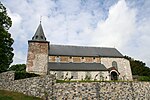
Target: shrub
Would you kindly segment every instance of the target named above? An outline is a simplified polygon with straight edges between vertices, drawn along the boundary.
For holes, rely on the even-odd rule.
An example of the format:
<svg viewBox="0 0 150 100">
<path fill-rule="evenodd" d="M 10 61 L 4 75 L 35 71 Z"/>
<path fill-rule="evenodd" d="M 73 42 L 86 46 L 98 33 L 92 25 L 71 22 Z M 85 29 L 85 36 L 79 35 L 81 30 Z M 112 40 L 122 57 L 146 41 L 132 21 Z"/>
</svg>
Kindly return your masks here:
<svg viewBox="0 0 150 100">
<path fill-rule="evenodd" d="M 17 65 L 13 65 L 7 70 L 12 71 L 24 71 L 25 73 L 26 69 L 26 65 L 24 64 L 15 64 Z"/>
<path fill-rule="evenodd" d="M 138 81 L 150 81 L 150 76 L 139 76 Z"/>
<path fill-rule="evenodd" d="M 24 72 L 22 71 L 16 71 L 15 74 L 15 80 L 20 79 L 28 78 L 33 77 L 40 76 L 37 74 Z"/>
</svg>

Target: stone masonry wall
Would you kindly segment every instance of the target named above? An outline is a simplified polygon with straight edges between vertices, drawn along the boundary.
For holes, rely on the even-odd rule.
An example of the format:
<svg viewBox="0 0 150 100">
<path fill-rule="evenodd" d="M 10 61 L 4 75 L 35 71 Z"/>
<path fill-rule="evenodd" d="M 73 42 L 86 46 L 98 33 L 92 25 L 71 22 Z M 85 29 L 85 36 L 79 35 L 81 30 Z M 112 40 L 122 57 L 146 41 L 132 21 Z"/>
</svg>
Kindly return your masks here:
<svg viewBox="0 0 150 100">
<path fill-rule="evenodd" d="M 127 59 L 123 58 L 101 58 L 101 63 L 104 64 L 105 67 L 108 68 L 113 67 L 112 64 L 113 61 L 116 61 L 117 63 L 118 70 L 120 74 L 119 77 L 119 79 L 125 80 L 129 80 L 132 81 L 133 79 L 132 78 L 132 74 L 129 61 Z"/>
<path fill-rule="evenodd" d="M 26 71 L 28 72 L 42 75 L 46 75 L 47 73 L 48 56 L 48 50 L 49 42 L 39 42 L 29 41 L 28 53 L 27 60 L 27 66 Z"/>
<path fill-rule="evenodd" d="M 8 74 L 10 73 L 4 73 L 0 74 L 0 90 L 6 90 L 18 92 L 22 93 L 27 95 L 34 96 L 42 98 L 49 97 L 49 100 L 52 94 L 53 86 L 52 86 L 54 83 L 53 84 L 54 80 L 53 78 L 55 77 L 53 75 L 49 75 L 45 76 L 37 77 L 28 78 L 19 80 L 11 80 L 12 81 L 1 80 L 2 77 L 7 75 L 11 77 L 10 78 L 12 79 L 12 76 L 15 77 L 11 74 L 13 73 Z"/>
<path fill-rule="evenodd" d="M 4 72 L 0 74 L 0 82 L 7 82 L 15 80 L 14 79 L 14 71 L 7 71 L 9 72 Z"/>
<path fill-rule="evenodd" d="M 70 56 L 72 57 L 68 56 L 49 56 L 49 62 L 57 62 L 58 57 L 60 61 L 58 61 L 63 63 L 64 62 L 69 62 L 80 63 L 84 62 L 85 63 L 94 63 L 92 62 L 96 63 L 100 63 L 101 58 L 99 57 L 82 57 Z"/>
<path fill-rule="evenodd" d="M 29 95 L 43 98 L 47 98 L 49 100 L 150 100 L 150 82 L 85 82 L 81 82 L 61 83 L 56 83 L 55 78 L 53 75 L 49 75 L 41 77 L 36 77 L 18 80 L 12 80 L 12 71 L 10 74 L 6 72 L 7 73 L 4 73 L 0 74 L 0 89 L 2 90 L 6 90 L 20 92 Z M 2 79 L 3 76 L 7 76 L 5 75 L 10 76 L 11 81 L 7 81 L 6 83 L 6 80 Z"/>
<path fill-rule="evenodd" d="M 84 83 L 75 82 L 73 83 L 59 83 L 55 84 L 54 95 L 53 99 L 54 97 L 57 100 L 150 100 L 150 83 L 148 82 L 102 82 Z"/>
</svg>

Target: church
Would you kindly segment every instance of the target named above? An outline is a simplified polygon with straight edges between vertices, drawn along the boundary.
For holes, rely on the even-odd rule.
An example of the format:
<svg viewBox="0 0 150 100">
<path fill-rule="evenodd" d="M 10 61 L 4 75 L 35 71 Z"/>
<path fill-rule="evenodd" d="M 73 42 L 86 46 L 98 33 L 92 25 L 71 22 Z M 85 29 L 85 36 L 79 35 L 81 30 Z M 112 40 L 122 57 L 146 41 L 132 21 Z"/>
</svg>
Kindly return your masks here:
<svg viewBox="0 0 150 100">
<path fill-rule="evenodd" d="M 116 48 L 96 47 L 82 46 L 62 45 L 51 44 L 48 40 L 47 42 L 41 23 L 40 23 L 34 35 L 31 40 L 28 41 L 28 46 L 27 65 L 26 70 L 27 72 L 42 75 L 54 74 L 58 80 L 97 80 L 101 81 L 118 80 L 125 80 L 132 81 L 132 75 L 129 61 L 126 59 L 124 57 Z"/>
</svg>

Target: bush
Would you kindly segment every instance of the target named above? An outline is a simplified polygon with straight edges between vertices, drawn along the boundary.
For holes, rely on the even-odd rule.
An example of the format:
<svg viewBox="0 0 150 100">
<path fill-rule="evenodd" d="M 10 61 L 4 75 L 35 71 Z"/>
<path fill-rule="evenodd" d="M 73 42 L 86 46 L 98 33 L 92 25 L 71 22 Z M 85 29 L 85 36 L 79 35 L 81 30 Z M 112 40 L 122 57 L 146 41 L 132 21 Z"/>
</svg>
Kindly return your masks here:
<svg viewBox="0 0 150 100">
<path fill-rule="evenodd" d="M 139 76 L 138 81 L 150 81 L 150 76 Z"/>
<path fill-rule="evenodd" d="M 26 69 L 26 65 L 24 64 L 15 64 L 17 65 L 13 65 L 7 70 L 12 71 L 24 71 L 25 73 Z"/>
<path fill-rule="evenodd" d="M 16 71 L 15 74 L 15 80 L 20 79 L 28 78 L 33 77 L 40 76 L 40 75 L 32 73 L 29 73 L 21 71 Z"/>
</svg>

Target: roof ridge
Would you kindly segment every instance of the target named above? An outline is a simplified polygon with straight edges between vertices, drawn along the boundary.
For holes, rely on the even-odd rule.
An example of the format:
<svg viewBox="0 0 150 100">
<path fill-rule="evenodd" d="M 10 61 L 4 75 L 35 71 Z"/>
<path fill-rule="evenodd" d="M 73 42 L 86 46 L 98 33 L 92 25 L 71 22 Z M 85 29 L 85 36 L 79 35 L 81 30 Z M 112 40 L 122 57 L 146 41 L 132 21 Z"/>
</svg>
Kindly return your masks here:
<svg viewBox="0 0 150 100">
<path fill-rule="evenodd" d="M 89 46 L 85 46 L 73 45 L 66 45 L 54 44 L 49 44 L 52 46 L 62 46 L 66 47 L 64 46 L 69 47 L 75 47 L 88 48 L 105 48 L 112 49 L 110 48 L 115 49 L 117 48 L 112 47 L 99 47 Z"/>
</svg>

